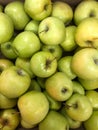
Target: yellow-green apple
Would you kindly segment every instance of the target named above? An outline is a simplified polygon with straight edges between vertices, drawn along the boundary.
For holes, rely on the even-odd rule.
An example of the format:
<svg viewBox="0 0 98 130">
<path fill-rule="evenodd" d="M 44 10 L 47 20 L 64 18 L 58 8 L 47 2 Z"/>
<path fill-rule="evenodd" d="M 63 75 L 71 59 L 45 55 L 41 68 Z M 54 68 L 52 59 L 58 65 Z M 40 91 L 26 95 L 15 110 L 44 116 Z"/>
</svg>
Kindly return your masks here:
<svg viewBox="0 0 98 130">
<path fill-rule="evenodd" d="M 9 98 L 16 98 L 20 96 L 24 93 L 26 92 L 30 85 L 31 79 L 28 73 L 22 69 L 16 66 L 12 66 L 8 68 L 3 71 L 0 76 L 0 92 L 4 95 Z"/>
<path fill-rule="evenodd" d="M 19 112 L 15 109 L 13 108 L 9 108 L 11 109 L 6 109 L 0 110 L 0 129 L 3 130 L 14 130 L 18 127 L 20 120 Z"/>
<path fill-rule="evenodd" d="M 24 29 L 26 31 L 32 31 L 36 34 L 38 34 L 38 30 L 39 24 L 40 22 L 36 20 L 30 20 L 27 24 Z"/>
<path fill-rule="evenodd" d="M 75 36 L 75 40 L 77 44 L 81 47 L 89 47 L 98 48 L 98 27 L 97 29 L 98 25 L 98 19 L 93 17 L 88 17 L 90 18 L 87 18 L 82 21 L 81 22 L 77 27 L 76 29 Z"/>
<path fill-rule="evenodd" d="M 23 58 L 27 58 L 31 57 L 34 53 L 40 50 L 40 45 L 41 47 L 40 41 L 37 35 L 34 33 L 30 31 L 23 31 L 19 33 L 14 39 L 12 45 L 13 49 L 18 56 Z"/>
<path fill-rule="evenodd" d="M 46 97 L 43 93 L 44 92 L 35 91 L 37 90 L 34 90 L 27 92 L 18 98 L 18 103 L 17 101 L 19 111 L 20 111 L 21 116 L 24 121 L 30 125 L 35 125 L 42 121 L 46 116 L 49 110 L 49 103 Z"/>
<path fill-rule="evenodd" d="M 86 80 L 87 78 L 87 80 L 98 79 L 98 50 L 94 48 L 86 48 L 82 49 L 78 51 L 73 55 L 71 63 L 71 68 L 72 70 L 78 77 Z M 83 63 L 80 62 L 82 61 Z"/>
<path fill-rule="evenodd" d="M 83 121 L 83 125 L 85 129 L 86 130 L 97 130 L 98 128 L 98 110 L 94 110 L 90 118 L 84 122 Z"/>
<path fill-rule="evenodd" d="M 63 42 L 65 38 L 65 31 L 66 33 L 64 22 L 58 18 L 51 16 L 49 17 L 48 17 L 41 21 L 39 25 L 38 32 L 39 37 L 42 42 L 42 43 L 52 45 L 57 45 Z"/>
<path fill-rule="evenodd" d="M 51 52 L 54 56 L 54 58 L 55 56 L 58 61 L 62 56 L 63 54 L 63 49 L 59 46 L 61 45 L 47 45 L 43 44 L 41 48 L 42 51 L 46 51 Z"/>
<path fill-rule="evenodd" d="M 86 93 L 86 95 L 90 101 L 92 105 L 94 110 L 98 110 L 98 92 L 95 90 L 87 90 Z"/>
<path fill-rule="evenodd" d="M 0 44 L 1 44 L 10 40 L 12 37 L 14 33 L 14 25 L 11 18 L 6 14 L 3 12 L 1 12 L 0 15 Z"/>
<path fill-rule="evenodd" d="M 64 51 L 70 52 L 74 50 L 77 46 L 77 44 L 74 37 L 75 37 L 76 27 L 75 25 L 70 25 L 66 27 L 65 39 L 64 40 L 61 44 L 60 42 L 60 46 L 64 49 Z"/>
<path fill-rule="evenodd" d="M 25 0 L 24 3 L 24 8 L 26 12 L 31 18 L 35 20 L 40 21 L 49 16 L 50 16 L 52 9 L 52 1 L 50 0 Z"/>
<path fill-rule="evenodd" d="M 53 5 L 52 10 L 51 16 L 57 17 L 58 18 L 62 20 L 65 24 L 66 25 L 67 25 L 72 21 L 73 17 L 73 12 L 72 8 L 68 3 L 61 1 L 54 1 L 52 7 Z"/>
<path fill-rule="evenodd" d="M 8 15 L 12 20 L 14 24 L 14 28 L 17 30 L 21 30 L 24 29 L 24 28 L 26 25 L 30 20 L 29 16 L 27 14 L 24 9 L 24 3 L 21 1 L 14 1 L 10 2 L 6 5 L 4 9 L 4 13 Z"/>
<path fill-rule="evenodd" d="M 44 120 L 39 123 L 38 125 L 38 129 L 41 130 L 69 130 L 69 125 L 67 119 L 60 113 L 54 110 L 50 110 L 47 115 L 44 119 Z"/>
<path fill-rule="evenodd" d="M 31 58 L 30 62 L 30 66 L 32 71 L 35 75 L 36 76 L 43 78 L 46 78 L 50 76 L 56 72 L 57 66 L 57 61 L 55 57 L 54 58 L 53 54 L 50 53 L 52 52 L 41 51 L 39 51 L 35 53 Z"/>
<path fill-rule="evenodd" d="M 0 109 L 6 109 L 15 107 L 17 104 L 17 99 L 13 98 L 13 99 L 8 98 L 2 94 L 0 92 Z"/>
<path fill-rule="evenodd" d="M 65 101 L 72 95 L 73 91 L 73 85 L 71 80 L 65 73 L 61 72 L 57 72 L 55 73 L 51 76 L 46 79 L 45 84 L 45 88 L 47 92 L 51 97 L 57 101 Z"/>
<path fill-rule="evenodd" d="M 75 79 L 76 78 L 76 74 L 72 71 L 71 66 L 71 64 L 72 56 L 64 56 L 60 58 L 58 62 L 58 69 L 60 72 L 64 72 L 70 79 Z"/>
<path fill-rule="evenodd" d="M 98 18 L 98 13 L 97 15 L 98 9 L 98 2 L 94 0 L 84 0 L 86 1 L 81 1 L 77 6 L 74 11 L 74 21 L 76 25 L 79 25 L 80 22 L 86 18 L 93 17 Z"/>
<path fill-rule="evenodd" d="M 65 110 L 66 112 L 69 116 L 70 117 L 74 120 L 81 121 L 87 121 L 85 120 L 89 119 L 93 112 L 93 108 L 91 103 L 89 99 L 84 95 L 78 93 L 74 93 L 65 103 Z"/>
</svg>

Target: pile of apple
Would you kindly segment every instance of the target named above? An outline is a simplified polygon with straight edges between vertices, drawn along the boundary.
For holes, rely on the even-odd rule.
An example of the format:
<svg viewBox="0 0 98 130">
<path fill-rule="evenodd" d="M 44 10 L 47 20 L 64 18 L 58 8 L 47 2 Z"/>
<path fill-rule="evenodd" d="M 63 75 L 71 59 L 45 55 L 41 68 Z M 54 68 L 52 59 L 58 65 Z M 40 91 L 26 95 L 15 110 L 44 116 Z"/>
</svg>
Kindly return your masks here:
<svg viewBox="0 0 98 130">
<path fill-rule="evenodd" d="M 81 1 L 74 9 L 66 2 L 61 1 L 41 0 L 25 0 L 23 1 L 13 1 L 4 6 L 1 3 L 0 8 L 0 56 L 1 54 L 0 63 L 0 130 L 16 130 L 20 127 L 27 129 L 35 129 L 36 127 L 40 130 L 64 130 L 75 129 L 79 128 L 83 126 L 85 130 L 98 130 L 98 63 L 98 2 L 94 0 Z"/>
</svg>

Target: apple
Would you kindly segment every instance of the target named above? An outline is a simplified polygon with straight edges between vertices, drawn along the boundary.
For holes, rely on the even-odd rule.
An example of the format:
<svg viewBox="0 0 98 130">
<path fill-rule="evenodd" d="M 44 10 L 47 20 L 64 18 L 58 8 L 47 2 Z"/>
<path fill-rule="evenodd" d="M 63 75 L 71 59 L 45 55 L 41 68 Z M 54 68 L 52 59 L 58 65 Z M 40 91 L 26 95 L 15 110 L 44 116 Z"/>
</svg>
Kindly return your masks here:
<svg viewBox="0 0 98 130">
<path fill-rule="evenodd" d="M 44 120 L 39 123 L 38 125 L 38 129 L 41 130 L 69 130 L 69 125 L 67 120 L 63 115 L 56 111 L 52 110 L 50 110 L 47 115 L 44 119 Z"/>
<path fill-rule="evenodd" d="M 66 113 L 70 116 L 69 117 L 73 119 L 73 120 L 82 121 L 82 122 L 85 121 L 90 118 L 93 112 L 93 108 L 91 103 L 89 99 L 84 95 L 82 95 L 78 93 L 74 93 L 65 103 L 65 109 Z"/>
<path fill-rule="evenodd" d="M 98 128 L 98 111 L 96 110 L 94 110 L 90 118 L 84 122 L 83 121 L 83 125 L 85 129 L 86 130 L 97 130 Z"/>
<path fill-rule="evenodd" d="M 76 78 L 76 74 L 72 71 L 71 66 L 71 64 L 72 56 L 68 56 L 70 55 L 66 56 L 63 56 L 59 59 L 58 64 L 58 69 L 60 72 L 64 72 L 70 79 L 75 79 Z"/>
<path fill-rule="evenodd" d="M 2 6 L 4 5 L 0 4 L 0 12 L 3 12 L 4 7 Z"/>
<path fill-rule="evenodd" d="M 92 105 L 94 110 L 98 110 L 98 92 L 95 90 L 87 90 L 86 93 L 86 95 L 90 101 Z"/>
<path fill-rule="evenodd" d="M 76 28 L 78 28 L 74 25 L 70 25 L 66 27 L 65 39 L 64 40 L 61 44 L 60 42 L 60 46 L 64 49 L 64 51 L 70 52 L 74 50 L 75 48 L 76 50 L 77 44 L 74 37 L 75 37 Z"/>
<path fill-rule="evenodd" d="M 47 78 L 36 77 L 36 80 L 38 84 L 39 84 L 43 91 L 45 88 L 45 82 Z"/>
<path fill-rule="evenodd" d="M 14 33 L 14 26 L 12 20 L 8 15 L 3 12 L 0 12 L 0 44 L 1 44 L 10 40 L 12 37 Z"/>
<path fill-rule="evenodd" d="M 77 27 L 76 29 L 75 36 L 75 40 L 77 44 L 81 47 L 87 47 L 98 48 L 98 43 L 97 45 L 98 41 L 98 27 L 97 29 L 98 25 L 98 19 L 93 17 L 88 17 L 90 18 L 87 18 L 82 21 L 81 22 Z"/>
<path fill-rule="evenodd" d="M 40 21 L 47 17 L 51 14 L 52 8 L 52 1 L 50 0 L 25 0 L 24 3 L 24 8 L 26 12 L 31 18 L 35 20 Z"/>
<path fill-rule="evenodd" d="M 26 25 L 24 29 L 24 31 L 32 31 L 36 34 L 38 34 L 38 30 L 39 24 L 40 22 L 36 20 L 30 20 Z"/>
<path fill-rule="evenodd" d="M 45 95 L 41 92 L 34 90 L 32 91 L 27 92 L 18 98 L 18 103 L 17 101 L 19 111 L 20 111 L 21 118 L 27 123 L 30 125 L 35 125 L 42 121 L 46 116 L 49 110 L 49 103 Z"/>
<path fill-rule="evenodd" d="M 42 43 L 50 45 L 57 45 L 63 42 L 65 38 L 65 31 L 66 33 L 64 22 L 58 18 L 51 16 L 49 17 L 48 17 L 41 21 L 39 25 L 38 31 L 38 35 L 40 39 L 42 42 Z"/>
<path fill-rule="evenodd" d="M 12 99 L 7 98 L 7 97 L 0 93 L 0 109 L 6 109 L 15 107 L 17 104 L 17 99 L 14 98 Z"/>
<path fill-rule="evenodd" d="M 98 50 L 94 48 L 86 48 L 82 49 L 76 52 L 73 56 L 71 63 L 71 67 L 72 71 L 77 75 L 77 77 L 87 80 L 85 79 L 89 80 L 98 79 L 98 67 L 97 63 L 98 57 Z M 83 63 L 80 62 L 82 61 Z"/>
<path fill-rule="evenodd" d="M 12 108 L 13 109 L 9 109 L 1 110 L 0 113 L 0 129 L 3 130 L 15 130 L 18 126 L 20 121 L 20 117 L 18 111 L 17 110 Z"/>
<path fill-rule="evenodd" d="M 47 45 L 43 44 L 41 48 L 42 51 L 47 51 L 51 52 L 54 56 L 54 58 L 55 56 L 58 61 L 62 56 L 63 54 L 63 50 L 60 45 Z"/>
<path fill-rule="evenodd" d="M 98 18 L 98 2 L 94 0 L 84 0 L 86 1 L 81 1 L 75 9 L 74 12 L 74 18 L 73 18 L 76 25 L 79 25 L 81 21 L 85 19 L 86 18 L 93 17 Z"/>
<path fill-rule="evenodd" d="M 49 52 L 41 51 L 39 51 L 35 53 L 31 58 L 30 62 L 30 66 L 32 71 L 35 75 L 36 76 L 43 78 L 46 78 L 50 76 L 56 72 L 57 66 L 57 61 L 55 57 Z"/>
<path fill-rule="evenodd" d="M 73 17 L 73 12 L 72 8 L 68 3 L 61 1 L 54 1 L 52 7 L 53 5 L 52 10 L 51 16 L 57 17 L 58 18 L 62 20 L 65 24 L 66 25 L 67 25 L 72 21 Z"/>
<path fill-rule="evenodd" d="M 73 91 L 73 85 L 71 80 L 65 73 L 61 72 L 57 72 L 55 73 L 51 76 L 46 79 L 45 84 L 45 88 L 47 92 L 51 97 L 57 101 L 65 101 L 72 95 Z"/>
<path fill-rule="evenodd" d="M 39 51 L 41 46 L 40 41 L 37 35 L 34 33 L 30 31 L 23 31 L 19 33 L 14 39 L 12 45 L 13 49 L 17 55 L 18 56 L 22 58 L 30 58 L 35 52 Z"/>
<path fill-rule="evenodd" d="M 30 85 L 31 79 L 28 73 L 22 69 L 16 66 L 12 66 L 10 67 L 7 69 L 6 69 L 1 73 L 0 78 L 0 90 L 1 94 L 2 94 L 9 98 L 17 98 L 27 91 Z"/>
</svg>

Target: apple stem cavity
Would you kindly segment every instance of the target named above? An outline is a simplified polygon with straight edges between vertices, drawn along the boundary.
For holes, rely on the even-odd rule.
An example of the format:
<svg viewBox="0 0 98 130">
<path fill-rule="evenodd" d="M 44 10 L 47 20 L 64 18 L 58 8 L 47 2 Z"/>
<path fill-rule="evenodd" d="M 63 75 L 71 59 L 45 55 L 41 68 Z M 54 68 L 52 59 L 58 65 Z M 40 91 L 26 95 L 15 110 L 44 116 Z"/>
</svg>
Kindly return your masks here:
<svg viewBox="0 0 98 130">
<path fill-rule="evenodd" d="M 61 92 L 64 94 L 68 91 L 66 88 L 62 88 Z"/>
<path fill-rule="evenodd" d="M 44 33 L 48 32 L 49 28 L 50 27 L 46 26 L 44 27 L 46 28 L 38 33 L 41 33 L 46 32 Z"/>
<path fill-rule="evenodd" d="M 89 17 L 95 17 L 95 12 L 92 10 L 89 15 Z"/>
<path fill-rule="evenodd" d="M 98 59 L 94 59 L 94 62 L 97 66 L 98 64 Z"/>
<path fill-rule="evenodd" d="M 18 69 L 17 72 L 18 75 L 23 76 L 24 76 L 24 75 L 21 69 Z"/>
<path fill-rule="evenodd" d="M 71 107 L 75 109 L 79 108 L 78 107 L 78 103 L 74 103 L 76 104 L 70 104 L 72 105 L 66 104 L 65 103 L 65 107 L 68 109 L 72 108 Z"/>
<path fill-rule="evenodd" d="M 46 60 L 45 69 L 47 70 L 50 66 L 52 62 L 56 59 L 56 57 L 52 60 L 48 59 Z"/>
</svg>

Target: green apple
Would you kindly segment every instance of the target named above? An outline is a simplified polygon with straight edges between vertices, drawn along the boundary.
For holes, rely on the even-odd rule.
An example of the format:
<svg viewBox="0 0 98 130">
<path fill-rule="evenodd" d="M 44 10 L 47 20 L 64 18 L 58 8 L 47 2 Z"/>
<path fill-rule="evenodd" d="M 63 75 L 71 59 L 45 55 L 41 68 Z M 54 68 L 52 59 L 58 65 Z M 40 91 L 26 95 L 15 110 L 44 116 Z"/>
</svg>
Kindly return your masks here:
<svg viewBox="0 0 98 130">
<path fill-rule="evenodd" d="M 63 42 L 65 38 L 65 31 L 66 33 L 64 22 L 58 18 L 51 16 L 49 17 L 48 17 L 41 21 L 39 25 L 38 32 L 39 37 L 42 42 L 42 43 L 50 45 L 57 45 Z"/>
<path fill-rule="evenodd" d="M 89 99 L 84 95 L 78 94 L 80 93 L 74 93 L 65 103 L 65 110 L 66 112 L 69 116 L 70 117 L 74 120 L 80 121 L 84 122 L 82 121 L 85 121 L 90 118 L 93 112 L 93 108 L 91 103 Z"/>
<path fill-rule="evenodd" d="M 47 115 L 44 119 L 44 120 L 39 123 L 38 125 L 38 129 L 41 130 L 69 130 L 69 125 L 67 120 L 63 115 L 56 111 L 52 110 L 50 110 Z"/>
<path fill-rule="evenodd" d="M 33 31 L 36 35 L 38 33 L 38 29 L 39 25 L 40 22 L 36 20 L 30 20 L 27 24 L 24 29 L 26 31 Z"/>
<path fill-rule="evenodd" d="M 98 2 L 94 0 L 84 0 L 86 1 L 81 1 L 75 9 L 74 12 L 74 21 L 76 25 L 79 25 L 81 21 L 85 19 L 86 18 L 93 17 L 98 18 Z"/>
<path fill-rule="evenodd" d="M 17 105 L 18 103 L 18 108 L 20 112 L 21 116 L 24 121 L 30 125 L 35 125 L 42 121 L 46 116 L 49 110 L 49 103 L 45 95 L 41 92 L 35 90 L 27 92 L 18 98 L 18 102 Z"/>
<path fill-rule="evenodd" d="M 72 8 L 68 3 L 61 1 L 54 1 L 52 7 L 53 5 L 52 10 L 51 16 L 57 17 L 58 18 L 62 20 L 65 24 L 66 25 L 67 25 L 72 21 L 73 17 L 73 12 Z"/>
<path fill-rule="evenodd" d="M 15 109 L 5 109 L 4 111 L 4 109 L 0 111 L 0 129 L 3 130 L 15 130 L 18 126 L 20 121 L 20 117 L 18 111 Z"/>
<path fill-rule="evenodd" d="M 98 110 L 98 92 L 95 90 L 87 90 L 86 93 L 86 95 L 90 101 L 92 105 L 94 110 Z"/>
<path fill-rule="evenodd" d="M 30 58 L 25 58 L 17 57 L 15 60 L 15 64 L 16 66 L 21 68 L 25 70 L 30 76 L 32 78 L 36 77 L 35 76 L 31 70 L 30 65 Z"/>
<path fill-rule="evenodd" d="M 98 79 L 98 67 L 97 63 L 98 59 L 98 50 L 93 48 L 85 48 L 83 49 L 82 49 L 76 52 L 73 56 L 71 64 L 71 68 L 72 70 L 78 77 L 87 80 L 85 79 L 89 80 Z"/>
<path fill-rule="evenodd" d="M 78 80 L 84 88 L 86 90 L 93 90 L 98 88 L 98 79 L 89 80 L 80 78 L 78 78 Z"/>
<path fill-rule="evenodd" d="M 40 21 L 47 17 L 51 14 L 52 8 L 52 1 L 50 0 L 25 0 L 24 3 L 24 8 L 26 12 L 31 18 L 35 20 Z"/>
<path fill-rule="evenodd" d="M 74 37 L 75 37 L 76 28 L 78 28 L 74 25 L 70 25 L 66 27 L 65 39 L 64 40 L 61 44 L 60 42 L 60 45 L 64 50 L 65 51 L 71 52 L 72 51 L 77 47 L 77 44 Z"/>
<path fill-rule="evenodd" d="M 51 97 L 57 101 L 65 101 L 72 95 L 73 91 L 73 85 L 71 80 L 65 73 L 61 72 L 57 72 L 55 73 L 51 76 L 46 79 L 45 84 L 45 88 L 47 92 Z"/>
<path fill-rule="evenodd" d="M 12 46 L 16 54 L 20 57 L 24 58 L 28 58 L 32 56 L 35 52 L 39 51 L 41 46 L 40 41 L 37 35 L 34 33 L 30 31 L 24 31 L 22 32 L 21 32 L 15 37 L 13 41 Z"/>
<path fill-rule="evenodd" d="M 76 74 L 72 71 L 71 66 L 71 64 L 72 56 L 64 56 L 60 58 L 58 62 L 58 69 L 60 72 L 64 72 L 70 79 L 75 79 L 76 78 Z"/>
<path fill-rule="evenodd" d="M 14 98 L 12 99 L 7 98 L 7 97 L 0 93 L 0 109 L 6 109 L 15 107 L 17 104 L 17 99 Z"/>
<path fill-rule="evenodd" d="M 42 51 L 46 51 L 51 52 L 54 56 L 54 58 L 55 56 L 58 61 L 62 56 L 63 54 L 63 49 L 58 45 L 47 45 L 43 44 L 41 48 Z"/>
<path fill-rule="evenodd" d="M 11 18 L 6 14 L 2 12 L 0 12 L 0 44 L 1 44 L 10 40 L 12 37 L 14 33 L 14 26 Z"/>
<path fill-rule="evenodd" d="M 36 77 L 37 82 L 44 91 L 45 88 L 45 82 L 47 78 Z"/>
<path fill-rule="evenodd" d="M 49 52 L 41 51 L 39 51 L 35 53 L 31 58 L 30 62 L 30 66 L 32 71 L 35 75 L 36 76 L 43 78 L 46 78 L 50 76 L 56 72 L 57 66 L 57 61 L 55 57 Z"/>
<path fill-rule="evenodd" d="M 4 11 L 4 13 L 8 15 L 8 17 L 9 15 L 12 20 L 14 24 L 14 28 L 17 30 L 21 30 L 24 29 L 24 28 L 26 25 L 30 20 L 29 16 L 27 14 L 24 9 L 24 3 L 21 1 L 14 1 L 9 3 L 5 6 Z"/>
<path fill-rule="evenodd" d="M 76 29 L 75 36 L 75 40 L 77 44 L 81 47 L 89 47 L 98 48 L 98 19 L 93 17 L 89 17 L 91 18 L 87 18 L 82 21 L 81 22 L 77 27 Z"/>
<path fill-rule="evenodd" d="M 16 66 L 12 66 L 10 67 L 7 69 L 6 69 L 1 73 L 0 78 L 0 92 L 4 95 L 9 98 L 16 98 L 20 96 L 27 91 L 30 85 L 31 79 L 28 73 L 22 69 Z"/>
<path fill-rule="evenodd" d="M 98 111 L 96 110 L 97 111 L 94 110 L 91 116 L 87 121 L 83 122 L 83 123 L 85 130 L 98 130 Z"/>
</svg>

